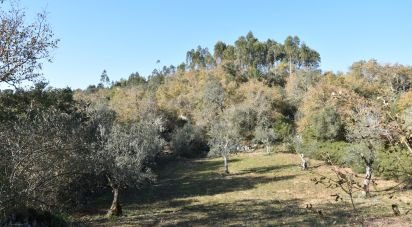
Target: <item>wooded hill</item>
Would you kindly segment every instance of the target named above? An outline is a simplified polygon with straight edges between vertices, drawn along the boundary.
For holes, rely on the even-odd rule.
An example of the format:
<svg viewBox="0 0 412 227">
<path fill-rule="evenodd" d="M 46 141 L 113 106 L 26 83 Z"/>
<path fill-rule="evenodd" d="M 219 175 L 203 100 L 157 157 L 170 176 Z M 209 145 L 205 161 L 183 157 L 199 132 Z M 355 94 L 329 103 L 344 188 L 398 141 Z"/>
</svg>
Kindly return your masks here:
<svg viewBox="0 0 412 227">
<path fill-rule="evenodd" d="M 21 89 L 2 91 L 0 97 L 0 148 L 3 153 L 0 164 L 0 210 L 5 218 L 13 210 L 29 207 L 55 211 L 73 211 L 87 205 L 110 187 L 113 193 L 113 200 L 109 214 L 120 215 L 122 211 L 118 197 L 124 189 L 138 188 L 155 183 L 156 170 L 162 163 L 162 154 L 167 148 L 177 157 L 189 158 L 211 156 L 223 157 L 222 165 L 226 174 L 230 174 L 230 153 L 244 152 L 255 146 L 265 147 L 267 152 L 280 151 L 300 154 L 304 163 L 306 157 L 324 160 L 333 165 L 351 168 L 366 175 L 359 185 L 367 197 L 370 193 L 369 187 L 375 175 L 410 183 L 412 148 L 412 66 L 380 64 L 375 60 L 354 62 L 347 73 L 322 72 L 319 68 L 320 55 L 297 37 L 287 37 L 282 43 L 274 40 L 260 41 L 250 32 L 245 36 L 241 36 L 232 45 L 217 41 L 212 53 L 206 48 L 198 47 L 187 52 L 186 62 L 178 66 L 167 66 L 155 70 L 147 78 L 133 72 L 127 79 L 111 82 L 106 71 L 101 74 L 101 83 L 82 90 L 48 88 L 46 83 L 38 83 L 30 90 Z M 1 81 L 13 82 L 12 71 L 0 74 Z M 303 163 L 303 169 L 309 167 Z"/>
</svg>

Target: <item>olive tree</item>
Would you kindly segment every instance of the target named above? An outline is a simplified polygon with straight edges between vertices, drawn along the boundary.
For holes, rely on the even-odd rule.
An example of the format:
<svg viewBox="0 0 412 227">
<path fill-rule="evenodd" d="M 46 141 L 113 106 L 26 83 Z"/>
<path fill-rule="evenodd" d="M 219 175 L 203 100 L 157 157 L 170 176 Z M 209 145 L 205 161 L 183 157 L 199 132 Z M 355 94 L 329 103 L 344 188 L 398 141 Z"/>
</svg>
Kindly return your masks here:
<svg viewBox="0 0 412 227">
<path fill-rule="evenodd" d="M 266 152 L 269 153 L 270 151 L 270 145 L 274 143 L 276 141 L 277 137 L 276 133 L 275 133 L 274 129 L 266 125 L 260 125 L 255 128 L 255 140 L 256 140 L 266 145 Z"/>
<path fill-rule="evenodd" d="M 163 145 L 163 141 L 160 136 L 163 129 L 163 121 L 159 118 L 149 119 L 145 119 L 137 123 L 123 124 L 115 123 L 110 125 L 110 114 L 103 110 L 101 114 L 108 116 L 103 118 L 102 123 L 98 123 L 98 127 L 96 131 L 98 138 L 98 148 L 93 156 L 95 160 L 97 173 L 104 176 L 113 193 L 113 200 L 108 215 L 122 215 L 122 211 L 119 198 L 120 190 L 129 187 L 138 187 L 140 183 L 146 180 L 151 180 L 154 176 L 149 168 L 148 163 L 161 149 Z"/>
<path fill-rule="evenodd" d="M 77 182 L 81 175 L 88 171 L 87 158 L 87 143 L 83 140 L 84 136 L 83 124 L 81 118 L 75 113 L 70 114 L 58 111 L 54 109 L 50 109 L 36 114 L 34 117 L 21 117 L 16 120 L 3 122 L 0 125 L 0 149 L 1 153 L 0 160 L 0 212 L 14 209 L 31 207 L 49 210 L 61 210 L 66 206 L 68 201 L 61 200 L 67 192 L 67 186 L 73 182 Z"/>
<path fill-rule="evenodd" d="M 229 172 L 228 164 L 229 154 L 237 150 L 236 149 L 241 138 L 238 129 L 234 123 L 224 116 L 222 116 L 216 121 L 218 122 L 213 123 L 209 132 L 209 136 L 210 138 L 209 142 L 210 150 L 209 155 L 213 156 L 218 155 L 222 156 L 224 161 L 224 171 L 227 175 Z"/>
<path fill-rule="evenodd" d="M 359 105 L 354 108 L 352 117 L 353 119 L 352 124 L 349 124 L 348 127 L 347 140 L 360 144 L 363 148 L 356 151 L 353 152 L 359 155 L 363 162 L 365 166 L 365 175 L 362 187 L 363 192 L 364 196 L 369 196 L 369 186 L 372 178 L 373 170 L 373 165 L 375 161 L 376 157 L 376 150 L 382 142 L 382 137 L 388 133 L 383 124 L 384 120 L 384 116 L 380 110 L 372 105 L 367 103 L 364 103 Z"/>
<path fill-rule="evenodd" d="M 213 113 L 223 112 L 224 108 L 225 95 L 225 91 L 221 83 L 216 79 L 212 77 L 208 81 L 205 86 L 203 96 L 204 103 L 207 105 L 207 110 L 212 112 Z"/>
</svg>

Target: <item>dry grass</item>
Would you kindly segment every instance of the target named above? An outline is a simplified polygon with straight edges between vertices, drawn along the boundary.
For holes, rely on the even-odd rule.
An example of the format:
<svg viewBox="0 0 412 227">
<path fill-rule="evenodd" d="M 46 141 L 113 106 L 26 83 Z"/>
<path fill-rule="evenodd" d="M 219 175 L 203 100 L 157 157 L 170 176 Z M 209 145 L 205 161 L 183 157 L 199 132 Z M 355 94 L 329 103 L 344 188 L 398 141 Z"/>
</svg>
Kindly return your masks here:
<svg viewBox="0 0 412 227">
<path fill-rule="evenodd" d="M 267 154 L 263 153 L 241 154 L 232 156 L 229 166 L 231 175 L 223 175 L 222 159 L 182 160 L 165 165 L 159 175 L 159 180 L 157 184 L 140 192 L 131 192 L 123 197 L 124 216 L 110 219 L 102 215 L 86 215 L 77 219 L 85 223 L 96 226 L 166 226 L 170 225 L 187 226 L 225 226 L 229 225 L 244 226 L 286 225 L 293 226 L 336 225 L 360 225 L 362 219 L 366 225 L 381 226 L 409 226 L 412 219 L 410 215 L 405 215 L 412 201 L 412 195 L 410 191 L 397 192 L 391 199 L 386 193 L 377 192 L 396 184 L 395 182 L 377 180 L 377 186 L 372 193 L 372 197 L 367 199 L 361 198 L 360 192 L 355 194 L 355 202 L 360 211 L 353 213 L 348 198 L 338 189 L 331 189 L 319 184 L 315 185 L 310 179 L 321 173 L 329 176 L 333 174 L 330 167 L 319 161 L 311 160 L 312 169 L 308 171 L 301 171 L 298 165 L 300 160 L 297 155 L 289 154 Z M 395 218 L 390 206 L 395 203 L 399 205 L 402 215 Z M 329 196 L 337 193 L 343 196 L 343 200 L 336 202 L 335 197 Z M 312 204 L 312 209 L 305 208 L 308 204 Z M 108 199 L 105 204 L 111 204 Z"/>
</svg>

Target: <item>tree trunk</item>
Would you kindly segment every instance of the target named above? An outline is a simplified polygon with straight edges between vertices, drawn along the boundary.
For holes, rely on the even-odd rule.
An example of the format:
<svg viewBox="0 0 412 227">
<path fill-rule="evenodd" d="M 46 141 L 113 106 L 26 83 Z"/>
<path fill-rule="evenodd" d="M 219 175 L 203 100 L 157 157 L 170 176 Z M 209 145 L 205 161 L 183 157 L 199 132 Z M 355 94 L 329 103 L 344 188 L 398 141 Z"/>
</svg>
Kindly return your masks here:
<svg viewBox="0 0 412 227">
<path fill-rule="evenodd" d="M 227 156 L 225 155 L 223 155 L 224 163 L 224 173 L 229 174 L 228 163 Z"/>
<path fill-rule="evenodd" d="M 412 155 L 412 148 L 411 148 L 406 140 L 407 139 L 403 140 L 404 145 L 405 145 Z"/>
<path fill-rule="evenodd" d="M 363 190 L 362 194 L 366 197 L 368 197 L 370 193 L 369 190 L 369 186 L 371 181 L 372 175 L 372 167 L 374 160 L 373 158 L 368 158 L 368 159 L 362 154 L 361 153 L 361 158 L 362 158 L 366 166 L 365 175 L 362 188 Z M 371 151 L 372 150 L 372 146 L 370 142 L 368 147 Z"/>
<path fill-rule="evenodd" d="M 270 151 L 269 153 L 270 149 L 269 139 L 265 139 L 265 141 L 264 141 L 266 145 L 266 150 L 269 155 Z"/>
<path fill-rule="evenodd" d="M 369 186 L 371 181 L 372 175 L 372 167 L 369 165 L 366 166 L 366 171 L 363 184 L 363 195 L 366 197 L 368 197 L 370 193 L 369 192 Z"/>
<path fill-rule="evenodd" d="M 119 202 L 118 195 L 119 197 L 119 189 L 116 187 L 114 187 L 112 188 L 113 192 L 113 199 L 112 204 L 107 214 L 109 216 L 121 216 L 122 214 L 122 208 Z"/>
<path fill-rule="evenodd" d="M 290 56 L 289 58 L 289 74 L 291 77 L 292 73 L 292 60 Z"/>
<path fill-rule="evenodd" d="M 113 199 L 112 204 L 107 214 L 109 216 L 121 216 L 122 214 L 122 208 L 119 201 L 119 189 L 118 184 L 115 183 L 110 176 L 106 175 L 109 184 L 112 189 L 113 195 Z"/>
<path fill-rule="evenodd" d="M 301 169 L 303 170 L 307 170 L 308 166 L 308 164 L 306 160 L 304 158 L 304 154 L 300 154 L 301 162 Z"/>
</svg>

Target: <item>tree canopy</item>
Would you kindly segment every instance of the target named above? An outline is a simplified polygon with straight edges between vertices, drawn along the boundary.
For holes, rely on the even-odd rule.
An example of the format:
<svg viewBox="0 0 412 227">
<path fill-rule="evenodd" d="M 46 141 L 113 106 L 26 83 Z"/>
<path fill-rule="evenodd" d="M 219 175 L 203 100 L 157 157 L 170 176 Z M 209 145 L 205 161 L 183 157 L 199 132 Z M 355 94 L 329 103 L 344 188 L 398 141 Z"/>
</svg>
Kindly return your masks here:
<svg viewBox="0 0 412 227">
<path fill-rule="evenodd" d="M 54 34 L 46 19 L 46 13 L 39 13 L 35 21 L 30 23 L 25 20 L 25 13 L 22 9 L 16 8 L 10 3 L 10 10 L 6 10 L 3 4 L 0 4 L 0 83 L 5 83 L 15 87 L 25 81 L 34 81 L 41 75 L 41 71 L 43 61 L 51 61 L 50 51 L 56 48 L 59 40 L 54 38 Z"/>
</svg>

